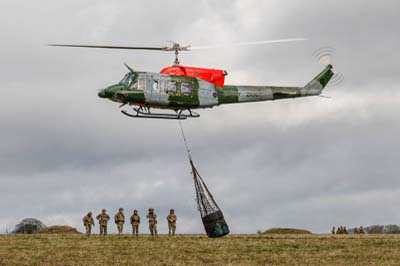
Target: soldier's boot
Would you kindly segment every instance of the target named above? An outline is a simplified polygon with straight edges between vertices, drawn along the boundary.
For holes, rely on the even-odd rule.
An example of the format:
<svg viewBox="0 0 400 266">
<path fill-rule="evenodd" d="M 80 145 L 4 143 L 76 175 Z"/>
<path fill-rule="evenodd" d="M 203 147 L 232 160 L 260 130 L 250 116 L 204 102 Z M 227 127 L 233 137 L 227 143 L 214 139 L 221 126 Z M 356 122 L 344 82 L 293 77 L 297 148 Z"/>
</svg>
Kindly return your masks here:
<svg viewBox="0 0 400 266">
<path fill-rule="evenodd" d="M 169 234 L 167 235 L 171 236 L 171 228 L 169 228 Z"/>
<path fill-rule="evenodd" d="M 103 231 L 105 232 L 103 233 L 105 237 L 107 234 L 107 227 L 104 227 Z"/>
<path fill-rule="evenodd" d="M 176 236 L 175 235 L 176 228 L 173 228 L 172 231 L 172 236 Z"/>
</svg>

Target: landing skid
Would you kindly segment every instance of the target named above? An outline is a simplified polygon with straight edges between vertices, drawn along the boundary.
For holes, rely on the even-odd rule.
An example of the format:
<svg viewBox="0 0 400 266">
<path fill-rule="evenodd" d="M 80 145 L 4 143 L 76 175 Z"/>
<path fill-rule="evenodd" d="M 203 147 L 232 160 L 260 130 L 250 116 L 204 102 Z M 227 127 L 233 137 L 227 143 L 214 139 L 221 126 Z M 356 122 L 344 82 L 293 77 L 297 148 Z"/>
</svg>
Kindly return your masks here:
<svg viewBox="0 0 400 266">
<path fill-rule="evenodd" d="M 122 111 L 120 112 L 129 117 L 136 118 L 144 118 L 159 119 L 180 120 L 185 120 L 188 118 L 197 118 L 201 116 L 198 113 L 194 112 L 189 109 L 186 109 L 176 110 L 176 114 L 162 113 L 154 113 L 150 112 L 150 108 L 141 107 L 139 108 L 133 108 L 134 114 L 132 114 L 125 110 L 120 110 Z M 143 110 L 146 109 L 146 111 Z"/>
</svg>

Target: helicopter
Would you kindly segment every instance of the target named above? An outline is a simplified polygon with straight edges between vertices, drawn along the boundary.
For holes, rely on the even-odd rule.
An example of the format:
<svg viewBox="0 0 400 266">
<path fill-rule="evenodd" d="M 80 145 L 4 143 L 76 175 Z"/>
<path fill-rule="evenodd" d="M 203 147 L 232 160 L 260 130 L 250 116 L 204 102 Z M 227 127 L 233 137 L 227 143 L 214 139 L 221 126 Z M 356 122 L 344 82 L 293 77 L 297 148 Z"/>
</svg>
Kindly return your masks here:
<svg viewBox="0 0 400 266">
<path fill-rule="evenodd" d="M 107 99 L 121 104 L 120 108 L 126 105 L 133 106 L 133 111 L 121 110 L 123 114 L 129 117 L 136 118 L 175 119 L 182 120 L 201 116 L 193 110 L 210 108 L 225 104 L 267 101 L 313 96 L 320 96 L 323 90 L 334 75 L 331 64 L 327 65 L 325 69 L 307 84 L 299 87 L 275 86 L 225 85 L 225 78 L 228 74 L 225 70 L 217 69 L 182 66 L 178 58 L 179 52 L 196 50 L 218 48 L 222 46 L 182 46 L 178 43 L 174 42 L 172 46 L 155 47 L 88 45 L 64 44 L 50 44 L 49 46 L 63 47 L 109 49 L 144 50 L 175 52 L 175 59 L 173 65 L 162 69 L 159 73 L 136 71 L 125 63 L 125 65 L 129 71 L 120 82 L 102 89 L 98 94 L 99 98 Z M 233 46 L 304 41 L 302 38 L 287 39 L 240 43 L 233 44 Z M 169 110 L 174 112 L 153 112 L 153 109 Z"/>
</svg>

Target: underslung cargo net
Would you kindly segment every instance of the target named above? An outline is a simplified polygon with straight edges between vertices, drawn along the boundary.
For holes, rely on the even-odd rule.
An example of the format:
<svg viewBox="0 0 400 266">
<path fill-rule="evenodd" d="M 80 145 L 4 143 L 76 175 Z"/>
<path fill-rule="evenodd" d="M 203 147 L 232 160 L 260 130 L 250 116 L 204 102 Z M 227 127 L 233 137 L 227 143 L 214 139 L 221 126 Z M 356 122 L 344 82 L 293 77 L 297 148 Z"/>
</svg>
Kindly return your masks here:
<svg viewBox="0 0 400 266">
<path fill-rule="evenodd" d="M 183 138 L 185 143 L 188 154 L 189 160 L 192 170 L 196 194 L 196 200 L 203 224 L 208 237 L 213 238 L 222 237 L 230 233 L 229 228 L 225 220 L 222 212 L 215 201 L 211 193 L 207 187 L 204 181 L 197 170 L 193 162 L 183 129 L 181 124 L 179 120 Z"/>
<path fill-rule="evenodd" d="M 206 232 L 209 237 L 221 237 L 229 234 L 229 228 L 225 220 L 222 212 L 218 206 L 203 180 L 194 165 L 192 159 L 190 159 L 194 181 L 196 193 L 196 199 L 197 203 L 202 219 L 203 224 Z"/>
</svg>

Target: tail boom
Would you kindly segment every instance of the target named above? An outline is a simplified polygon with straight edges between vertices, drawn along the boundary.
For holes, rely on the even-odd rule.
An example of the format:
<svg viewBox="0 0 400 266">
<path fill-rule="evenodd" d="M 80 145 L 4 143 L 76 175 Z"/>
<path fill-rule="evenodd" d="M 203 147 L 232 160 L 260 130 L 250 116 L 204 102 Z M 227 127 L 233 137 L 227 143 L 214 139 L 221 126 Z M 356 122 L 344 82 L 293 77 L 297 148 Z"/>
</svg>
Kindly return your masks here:
<svg viewBox="0 0 400 266">
<path fill-rule="evenodd" d="M 328 65 L 323 71 L 304 87 L 289 87 L 267 86 L 243 86 L 227 85 L 222 88 L 217 88 L 219 104 L 239 103 L 265 101 L 312 96 L 319 96 L 334 74 L 332 71 L 332 66 Z"/>
</svg>

